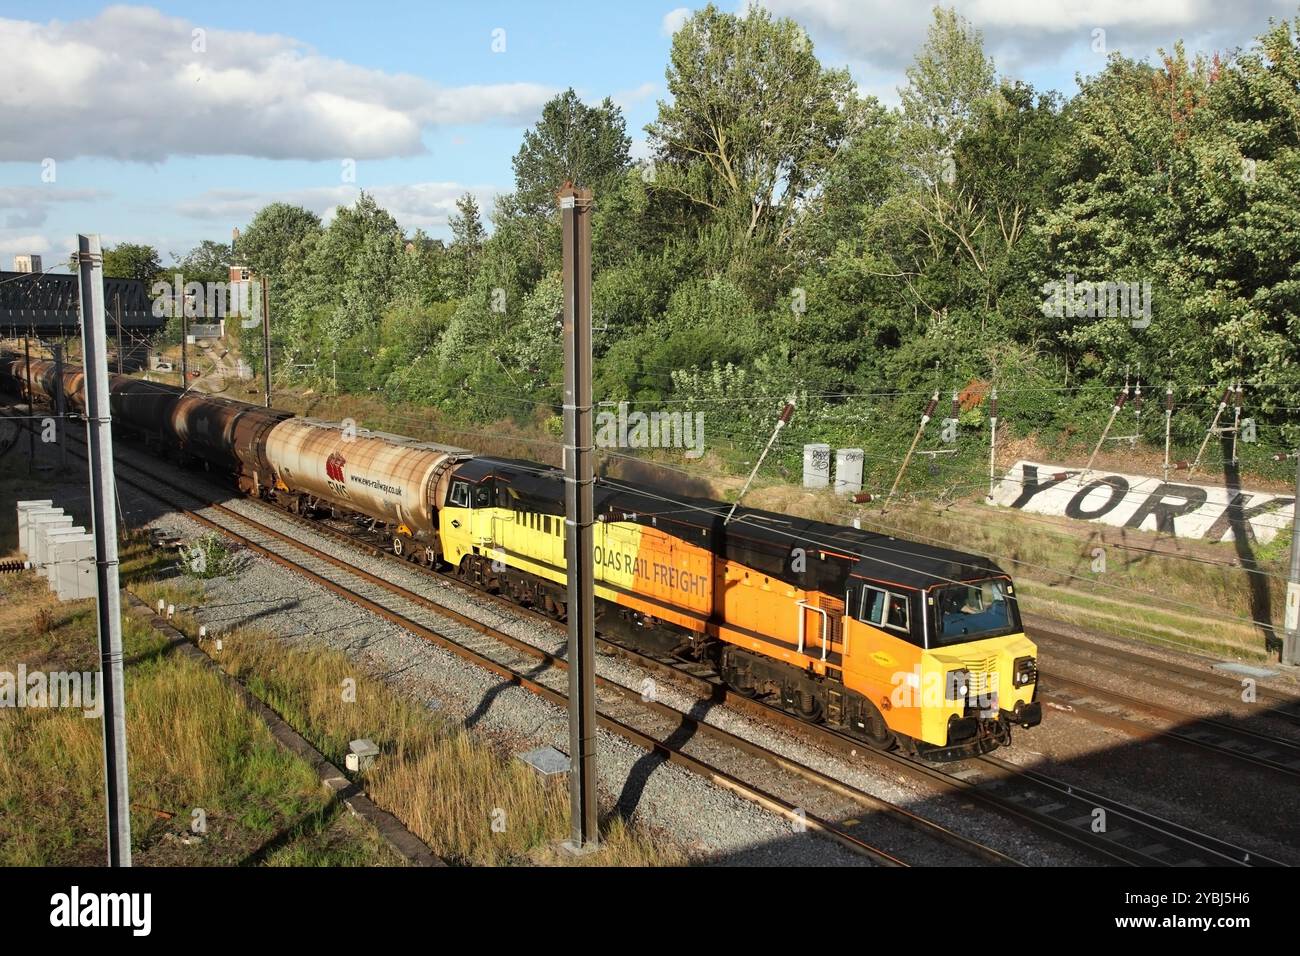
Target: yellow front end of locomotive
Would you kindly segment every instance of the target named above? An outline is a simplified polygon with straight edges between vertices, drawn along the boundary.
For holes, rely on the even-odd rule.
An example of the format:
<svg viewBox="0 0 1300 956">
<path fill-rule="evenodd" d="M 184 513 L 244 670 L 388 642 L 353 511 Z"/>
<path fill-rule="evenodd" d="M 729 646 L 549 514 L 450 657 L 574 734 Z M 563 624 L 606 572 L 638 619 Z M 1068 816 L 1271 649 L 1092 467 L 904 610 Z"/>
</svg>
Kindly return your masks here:
<svg viewBox="0 0 1300 956">
<path fill-rule="evenodd" d="M 990 735 L 997 738 L 1005 734 L 1008 725 L 1034 726 L 1041 721 L 1041 708 L 1035 699 L 1038 676 L 1036 645 L 1022 633 L 923 651 L 920 668 L 919 682 L 922 701 L 920 741 L 938 747 L 954 747 L 971 743 Z"/>
</svg>

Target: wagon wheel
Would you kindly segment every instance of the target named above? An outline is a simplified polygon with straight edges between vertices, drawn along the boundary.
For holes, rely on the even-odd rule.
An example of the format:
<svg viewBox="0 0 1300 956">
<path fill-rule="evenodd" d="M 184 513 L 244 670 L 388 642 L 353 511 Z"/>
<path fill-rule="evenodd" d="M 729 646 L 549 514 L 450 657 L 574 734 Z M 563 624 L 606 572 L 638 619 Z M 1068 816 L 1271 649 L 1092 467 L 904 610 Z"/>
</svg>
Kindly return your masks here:
<svg viewBox="0 0 1300 956">
<path fill-rule="evenodd" d="M 392 540 L 392 550 L 395 556 L 401 557 L 405 557 L 405 543 L 403 537 L 399 534 L 394 534 Z"/>
</svg>

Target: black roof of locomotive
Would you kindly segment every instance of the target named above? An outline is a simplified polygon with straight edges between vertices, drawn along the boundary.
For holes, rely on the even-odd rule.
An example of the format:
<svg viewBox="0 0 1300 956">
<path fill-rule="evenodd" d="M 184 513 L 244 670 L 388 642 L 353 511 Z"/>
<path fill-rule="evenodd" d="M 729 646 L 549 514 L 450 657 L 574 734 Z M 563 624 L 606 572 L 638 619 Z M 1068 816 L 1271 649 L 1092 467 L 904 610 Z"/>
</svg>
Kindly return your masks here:
<svg viewBox="0 0 1300 956">
<path fill-rule="evenodd" d="M 733 519 L 723 526 L 731 505 L 718 501 L 663 492 L 651 486 L 623 479 L 598 478 L 593 491 L 595 516 L 662 527 L 680 537 L 800 587 L 818 586 L 833 593 L 841 590 L 849 574 L 913 589 L 924 589 L 938 584 L 1002 575 L 1000 567 L 983 556 L 892 537 L 885 534 L 746 507 L 737 508 Z M 556 513 L 564 512 L 564 475 L 559 469 L 526 460 L 480 457 L 461 464 L 456 474 L 478 482 L 494 475 L 534 508 Z M 794 549 L 804 548 L 807 571 L 792 571 Z"/>
</svg>

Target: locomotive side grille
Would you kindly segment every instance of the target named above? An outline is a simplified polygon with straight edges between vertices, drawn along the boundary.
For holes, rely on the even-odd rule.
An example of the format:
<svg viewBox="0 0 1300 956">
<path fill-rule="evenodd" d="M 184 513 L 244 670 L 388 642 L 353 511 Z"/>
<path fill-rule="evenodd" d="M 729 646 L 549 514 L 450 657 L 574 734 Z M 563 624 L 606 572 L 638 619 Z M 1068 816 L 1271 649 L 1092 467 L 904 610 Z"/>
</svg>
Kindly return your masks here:
<svg viewBox="0 0 1300 956">
<path fill-rule="evenodd" d="M 842 631 L 845 606 L 843 599 L 819 592 L 816 597 L 818 607 L 829 612 L 827 616 L 827 638 L 831 648 L 841 648 L 843 643 Z"/>
</svg>

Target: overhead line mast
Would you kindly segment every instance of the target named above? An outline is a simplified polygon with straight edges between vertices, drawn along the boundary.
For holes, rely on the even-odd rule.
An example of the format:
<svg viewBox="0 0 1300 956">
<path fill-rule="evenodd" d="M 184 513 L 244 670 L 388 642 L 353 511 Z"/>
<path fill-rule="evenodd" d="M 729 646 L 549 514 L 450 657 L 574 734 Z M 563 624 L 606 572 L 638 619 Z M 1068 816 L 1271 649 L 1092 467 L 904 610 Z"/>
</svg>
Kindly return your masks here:
<svg viewBox="0 0 1300 956">
<path fill-rule="evenodd" d="M 569 682 L 571 838 L 567 846 L 577 853 L 595 848 L 599 844 L 597 793 L 594 609 L 594 486 L 592 408 L 592 352 L 591 189 L 566 183 L 557 196 L 562 218 L 563 268 L 563 293 L 565 477 L 566 526 L 565 549 L 568 584 L 567 602 Z"/>
<path fill-rule="evenodd" d="M 101 695 L 104 699 L 103 722 L 105 786 L 108 832 L 108 861 L 110 866 L 131 866 L 131 839 L 118 556 L 115 484 L 108 373 L 102 253 L 99 235 L 78 235 L 78 261 L 82 328 L 85 407 L 88 443 L 97 591 L 97 618 L 101 663 Z"/>
</svg>

